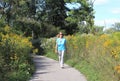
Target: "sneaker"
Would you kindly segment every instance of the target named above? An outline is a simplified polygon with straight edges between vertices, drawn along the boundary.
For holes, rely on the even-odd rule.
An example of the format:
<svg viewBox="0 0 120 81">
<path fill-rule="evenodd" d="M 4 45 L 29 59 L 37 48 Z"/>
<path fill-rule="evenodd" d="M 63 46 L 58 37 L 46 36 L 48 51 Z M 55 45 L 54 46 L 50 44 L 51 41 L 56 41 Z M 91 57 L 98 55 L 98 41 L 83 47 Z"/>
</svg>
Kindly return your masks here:
<svg viewBox="0 0 120 81">
<path fill-rule="evenodd" d="M 62 70 L 64 67 L 65 66 L 61 66 Z"/>
</svg>

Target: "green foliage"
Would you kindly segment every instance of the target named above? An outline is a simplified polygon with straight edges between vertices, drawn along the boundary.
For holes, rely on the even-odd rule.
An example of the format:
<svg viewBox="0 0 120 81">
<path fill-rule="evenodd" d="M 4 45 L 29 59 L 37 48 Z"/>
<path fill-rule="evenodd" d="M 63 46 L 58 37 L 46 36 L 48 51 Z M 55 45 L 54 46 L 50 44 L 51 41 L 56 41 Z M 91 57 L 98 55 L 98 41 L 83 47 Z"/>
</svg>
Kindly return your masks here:
<svg viewBox="0 0 120 81">
<path fill-rule="evenodd" d="M 115 23 L 114 25 L 113 23 L 113 29 L 114 27 L 116 31 L 120 31 L 120 23 Z"/>
<path fill-rule="evenodd" d="M 48 23 L 50 23 L 55 26 L 60 28 L 61 29 L 65 29 L 65 19 L 67 16 L 66 15 L 65 8 L 65 4 L 64 0 L 56 0 L 58 1 L 50 0 L 46 0 L 46 4 L 47 10 L 44 11 L 47 11 L 47 15 L 48 13 L 47 18 Z"/>
<path fill-rule="evenodd" d="M 6 81 L 28 81 L 30 76 L 32 76 L 27 72 L 29 71 L 19 71 L 17 72 L 13 72 L 8 74 L 7 78 L 10 78 Z"/>
<path fill-rule="evenodd" d="M 77 30 L 76 32 L 85 33 L 93 33 L 94 29 L 94 25 L 93 27 L 94 23 L 94 12 L 93 5 L 89 2 L 85 0 L 76 0 L 78 1 L 72 0 L 67 0 L 68 3 L 73 3 L 73 2 L 77 3 L 81 5 L 80 8 L 74 9 L 67 11 L 68 17 L 67 16 L 66 20 L 68 23 L 66 24 L 69 24 L 74 23 L 78 25 L 76 27 L 75 25 L 75 29 L 77 27 L 76 31 Z M 83 21 L 87 22 L 86 23 L 86 25 L 82 24 Z"/>
<path fill-rule="evenodd" d="M 5 26 L 4 18 L 1 18 L 0 21 L 0 28 Z"/>
<path fill-rule="evenodd" d="M 97 73 L 92 66 L 87 62 L 83 60 L 84 61 L 82 61 L 77 64 L 76 63 L 74 67 L 84 74 L 85 76 L 88 80 L 89 81 L 100 81 L 102 80 L 98 78 L 100 78 L 99 71 L 98 69 Z M 69 64 L 71 63 L 66 62 Z M 74 62 L 73 61 L 73 63 L 74 63 Z M 86 77 L 86 75 L 87 75 L 87 76 Z"/>
<path fill-rule="evenodd" d="M 104 27 L 102 26 L 94 26 L 94 32 L 93 30 L 94 34 L 99 35 L 104 33 L 103 30 Z"/>
<path fill-rule="evenodd" d="M 22 36 L 16 34 L 12 32 L 12 29 L 8 26 L 6 26 L 6 28 L 5 26 L 0 34 L 0 56 L 1 60 L 0 65 L 0 77 L 1 77 L 0 79 L 6 81 L 24 81 L 28 80 L 32 73 L 33 73 L 34 69 L 33 63 L 30 56 L 30 52 L 32 48 L 32 45 L 28 38 L 26 38 Z"/>
<path fill-rule="evenodd" d="M 53 37 L 61 30 L 53 25 L 47 23 L 43 23 L 41 24 L 42 28 L 41 37 L 48 37 L 46 38 L 51 37 Z"/>
<path fill-rule="evenodd" d="M 3 8 L 7 10 L 3 10 L 1 14 L 4 22 L 13 27 L 15 27 L 15 29 L 19 30 L 18 34 L 19 33 L 26 31 L 27 31 L 27 35 L 31 36 L 31 31 L 33 31 L 36 37 L 42 36 L 42 31 L 46 29 L 46 26 L 41 26 L 43 22 L 44 23 L 49 26 L 50 25 L 48 28 L 48 31 L 50 28 L 51 27 L 53 29 L 50 31 L 50 35 L 53 31 L 53 30 L 56 31 L 57 29 L 64 30 L 68 34 L 72 34 L 79 31 L 77 30 L 79 29 L 81 31 L 83 30 L 78 28 L 81 27 L 79 25 L 80 22 L 85 21 L 87 22 L 87 32 L 92 32 L 93 25 L 94 23 L 93 18 L 94 20 L 94 14 L 92 5 L 90 5 L 88 1 L 84 0 L 76 0 L 78 1 L 72 0 L 56 0 L 58 1 L 50 0 L 39 0 L 35 2 L 35 0 L 9 0 L 11 1 L 7 0 L 2 1 L 8 3 L 8 5 Z M 69 3 L 76 2 L 74 3 L 78 3 L 82 6 L 80 8 L 76 9 L 71 9 L 73 10 L 68 9 L 65 5 L 65 2 Z M 46 35 L 49 35 L 47 31 L 43 31 L 46 32 Z M 72 25 L 72 26 L 69 25 L 73 24 Z M 11 8 L 9 7 L 12 6 Z M 54 35 L 53 33 L 52 36 Z M 68 27 L 69 26 L 71 27 Z M 72 33 L 69 33 L 70 32 Z"/>
<path fill-rule="evenodd" d="M 110 28 L 103 31 L 108 34 L 112 34 L 112 33 L 116 32 L 116 29 L 114 28 Z"/>
</svg>

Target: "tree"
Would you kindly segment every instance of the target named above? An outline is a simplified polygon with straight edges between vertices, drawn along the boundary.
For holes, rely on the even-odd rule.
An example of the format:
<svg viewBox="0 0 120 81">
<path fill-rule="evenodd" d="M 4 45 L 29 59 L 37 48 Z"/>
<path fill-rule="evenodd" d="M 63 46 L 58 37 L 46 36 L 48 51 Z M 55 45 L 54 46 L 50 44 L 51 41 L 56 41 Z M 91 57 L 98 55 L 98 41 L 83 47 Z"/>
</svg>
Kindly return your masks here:
<svg viewBox="0 0 120 81">
<path fill-rule="evenodd" d="M 114 27 L 116 31 L 120 31 L 120 23 L 118 22 L 116 23 L 115 23 L 111 26 L 113 26 L 113 29 Z"/>
<path fill-rule="evenodd" d="M 55 0 L 57 1 L 53 0 L 4 0 L 3 3 L 4 6 L 0 9 L 3 18 L 5 18 L 7 24 L 11 25 L 18 28 L 16 29 L 20 29 L 19 28 L 23 31 L 35 31 L 33 32 L 37 34 L 35 35 L 39 35 L 43 33 L 42 30 L 47 33 L 45 30 L 48 28 L 48 30 L 53 29 L 51 30 L 55 30 L 54 27 L 56 27 L 56 30 L 61 29 L 61 30 L 65 30 L 67 34 L 72 34 L 80 31 L 77 30 L 86 30 L 81 32 L 86 33 L 92 32 L 93 28 L 94 20 L 93 22 L 94 16 L 93 9 L 91 3 L 86 0 Z M 79 8 L 69 9 L 69 7 L 66 7 L 66 3 L 79 3 L 81 6 Z M 81 22 L 82 22 L 85 21 L 87 25 L 82 27 Z M 47 26 L 45 25 L 46 23 L 47 25 Z M 49 35 L 52 36 L 54 36 L 53 35 Z M 50 33 L 52 34 L 52 32 Z M 48 27 L 49 26 L 51 27 Z"/>
<path fill-rule="evenodd" d="M 110 34 L 116 32 L 116 29 L 114 28 L 109 28 L 105 30 L 104 33 Z"/>
<path fill-rule="evenodd" d="M 6 21 L 7 24 L 12 25 L 14 22 L 15 21 L 19 18 L 23 17 L 21 18 L 26 17 L 30 17 L 30 13 L 33 13 L 32 9 L 31 11 L 30 1 L 26 0 L 3 0 L 5 1 L 1 2 L 2 4 L 2 8 L 3 10 L 1 14 L 2 14 L 2 17 L 4 17 Z"/>
<path fill-rule="evenodd" d="M 93 3 L 89 2 L 86 0 L 76 0 L 78 1 L 74 0 L 66 0 L 66 2 L 72 3 L 74 3 L 72 2 L 77 3 L 81 5 L 79 8 L 70 10 L 69 12 L 68 10 L 68 17 L 65 19 L 70 23 L 74 23 L 77 25 L 73 26 L 76 28 L 77 32 L 86 33 L 92 33 L 94 29 L 94 25 L 93 27 L 94 23 L 94 19 L 93 21 L 94 17 L 94 14 Z M 82 22 L 86 22 L 86 25 L 83 25 Z M 78 30 L 79 28 L 79 32 Z M 78 27 L 75 27 L 76 26 Z"/>
<path fill-rule="evenodd" d="M 60 27 L 61 29 L 65 29 L 65 19 L 67 16 L 66 15 L 65 8 L 65 4 L 64 0 L 45 0 L 46 2 L 46 11 L 48 15 L 46 16 L 48 16 L 47 19 L 48 23 L 53 23 L 51 24 L 57 27 Z"/>
<path fill-rule="evenodd" d="M 103 34 L 103 30 L 104 26 L 94 26 L 94 30 L 93 34 L 98 34 L 96 35 Z"/>
</svg>

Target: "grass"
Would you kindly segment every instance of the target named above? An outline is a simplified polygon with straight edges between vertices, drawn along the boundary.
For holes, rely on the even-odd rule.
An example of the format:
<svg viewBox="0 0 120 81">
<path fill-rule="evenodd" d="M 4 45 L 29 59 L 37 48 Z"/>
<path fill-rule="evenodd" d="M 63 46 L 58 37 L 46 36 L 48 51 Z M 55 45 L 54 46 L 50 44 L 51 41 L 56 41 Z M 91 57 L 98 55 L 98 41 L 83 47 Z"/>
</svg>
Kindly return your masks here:
<svg viewBox="0 0 120 81">
<path fill-rule="evenodd" d="M 78 70 L 86 77 L 88 81 L 102 81 L 98 78 L 99 76 L 97 72 L 96 74 L 96 71 L 91 67 L 93 66 L 89 65 L 90 64 L 85 61 L 84 60 L 80 62 L 76 62 L 78 61 L 74 59 L 68 59 L 66 54 L 65 56 L 64 60 L 65 58 L 65 63 L 74 68 Z M 56 54 L 52 51 L 48 51 L 45 56 L 46 56 L 55 60 L 58 60 L 57 54 Z"/>
</svg>

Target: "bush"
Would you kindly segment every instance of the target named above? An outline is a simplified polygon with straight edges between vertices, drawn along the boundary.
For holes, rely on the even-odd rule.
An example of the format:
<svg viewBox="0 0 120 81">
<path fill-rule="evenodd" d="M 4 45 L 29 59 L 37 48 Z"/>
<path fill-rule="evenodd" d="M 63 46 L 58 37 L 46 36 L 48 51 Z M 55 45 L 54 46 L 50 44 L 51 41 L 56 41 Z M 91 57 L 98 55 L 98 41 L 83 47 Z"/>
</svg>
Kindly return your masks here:
<svg viewBox="0 0 120 81">
<path fill-rule="evenodd" d="M 34 69 L 32 59 L 30 56 L 30 52 L 32 48 L 32 45 L 30 41 L 29 42 L 29 38 L 24 37 L 20 35 L 14 34 L 16 33 L 11 32 L 12 29 L 8 26 L 6 26 L 2 31 L 0 34 L 0 59 L 1 57 L 0 66 L 0 74 L 1 72 L 0 76 L 1 81 L 27 81 L 25 80 L 29 79 L 30 75 L 33 73 Z"/>
<path fill-rule="evenodd" d="M 31 76 L 28 71 L 23 71 L 19 70 L 21 71 L 17 71 L 9 73 L 8 76 L 5 76 L 9 79 L 6 81 L 28 81 L 30 76 Z"/>
</svg>

